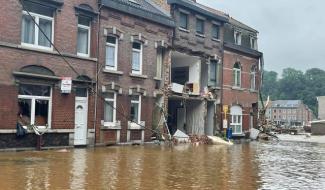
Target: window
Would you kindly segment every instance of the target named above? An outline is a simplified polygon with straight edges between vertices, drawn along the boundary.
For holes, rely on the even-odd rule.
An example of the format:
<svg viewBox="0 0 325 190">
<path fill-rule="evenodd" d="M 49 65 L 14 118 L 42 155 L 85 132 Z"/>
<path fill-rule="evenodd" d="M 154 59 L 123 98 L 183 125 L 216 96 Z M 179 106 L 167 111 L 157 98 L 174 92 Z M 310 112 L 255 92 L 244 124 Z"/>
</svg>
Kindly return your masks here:
<svg viewBox="0 0 325 190">
<path fill-rule="evenodd" d="M 212 38 L 215 39 L 220 39 L 220 35 L 219 37 L 220 31 L 220 27 L 217 25 L 213 25 L 212 28 Z"/>
<path fill-rule="evenodd" d="M 19 107 L 19 119 L 23 126 L 31 125 L 42 126 L 46 126 L 50 125 L 51 102 L 51 86 L 33 85 L 25 84 L 21 84 L 19 87 L 18 103 Z"/>
<path fill-rule="evenodd" d="M 184 13 L 180 12 L 180 28 L 187 29 L 188 29 L 188 15 Z"/>
<path fill-rule="evenodd" d="M 236 63 L 234 64 L 233 73 L 233 80 L 234 84 L 232 84 L 236 87 L 241 87 L 241 68 L 240 63 Z"/>
<path fill-rule="evenodd" d="M 133 95 L 135 96 L 131 96 L 131 121 L 135 123 L 140 123 L 141 115 L 141 96 L 137 95 Z"/>
<path fill-rule="evenodd" d="M 22 19 L 21 40 L 22 45 L 30 46 L 40 48 L 47 49 L 51 49 L 52 47 L 51 42 L 53 42 L 53 15 L 52 11 L 48 10 L 44 10 L 40 12 L 36 10 L 35 9 L 36 13 L 32 12 L 30 12 L 30 16 L 26 11 L 23 11 Z"/>
<path fill-rule="evenodd" d="M 236 30 L 234 34 L 235 44 L 240 45 L 241 45 L 241 32 L 237 31 Z"/>
<path fill-rule="evenodd" d="M 106 67 L 104 68 L 111 70 L 117 70 L 117 65 L 118 47 L 118 39 L 116 37 L 112 36 L 108 36 L 107 38 L 106 45 Z"/>
<path fill-rule="evenodd" d="M 163 67 L 162 69 L 163 61 L 163 53 L 164 53 L 162 48 L 158 48 L 157 51 L 157 61 L 156 76 L 157 78 L 162 79 L 162 73 Z"/>
<path fill-rule="evenodd" d="M 252 49 L 257 50 L 257 38 L 255 37 L 251 37 L 250 40 L 250 44 Z"/>
<path fill-rule="evenodd" d="M 256 88 L 256 66 L 254 66 L 251 68 L 250 77 L 250 88 L 253 90 L 257 89 Z"/>
<path fill-rule="evenodd" d="M 204 34 L 204 20 L 197 18 L 196 21 L 196 32 L 199 34 Z"/>
<path fill-rule="evenodd" d="M 230 110 L 231 117 L 231 121 L 230 125 L 232 128 L 233 134 L 242 134 L 242 108 L 238 106 L 232 106 Z"/>
<path fill-rule="evenodd" d="M 137 74 L 142 74 L 142 44 L 138 42 L 133 42 L 132 47 L 132 73 Z"/>
<path fill-rule="evenodd" d="M 105 98 L 104 113 L 104 125 L 109 125 L 111 123 L 115 123 L 116 121 L 116 94 L 117 93 L 111 92 L 107 94 L 107 98 Z"/>
<path fill-rule="evenodd" d="M 209 78 L 210 78 L 209 82 L 211 86 L 218 86 L 219 84 L 219 80 L 220 66 L 216 60 L 212 60 L 210 63 L 210 74 Z"/>
<path fill-rule="evenodd" d="M 90 53 L 90 19 L 86 17 L 80 16 L 78 18 L 78 25 L 77 44 L 77 55 L 82 56 L 89 57 Z"/>
</svg>

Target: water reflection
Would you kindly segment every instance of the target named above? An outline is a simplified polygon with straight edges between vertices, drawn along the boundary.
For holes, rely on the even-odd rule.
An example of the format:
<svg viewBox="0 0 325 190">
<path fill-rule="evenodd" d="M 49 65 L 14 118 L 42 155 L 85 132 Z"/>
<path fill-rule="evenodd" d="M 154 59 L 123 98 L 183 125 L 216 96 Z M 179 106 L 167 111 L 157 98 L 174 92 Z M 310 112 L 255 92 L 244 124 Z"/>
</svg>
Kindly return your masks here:
<svg viewBox="0 0 325 190">
<path fill-rule="evenodd" d="M 282 142 L 273 144 L 256 143 L 237 145 L 231 147 L 221 146 L 198 146 L 184 145 L 171 148 L 163 146 L 110 147 L 91 149 L 76 149 L 65 153 L 53 151 L 34 152 L 0 153 L 0 177 L 1 189 L 105 189 L 207 189 L 325 189 L 325 173 L 324 169 L 325 161 L 325 146 Z"/>
</svg>

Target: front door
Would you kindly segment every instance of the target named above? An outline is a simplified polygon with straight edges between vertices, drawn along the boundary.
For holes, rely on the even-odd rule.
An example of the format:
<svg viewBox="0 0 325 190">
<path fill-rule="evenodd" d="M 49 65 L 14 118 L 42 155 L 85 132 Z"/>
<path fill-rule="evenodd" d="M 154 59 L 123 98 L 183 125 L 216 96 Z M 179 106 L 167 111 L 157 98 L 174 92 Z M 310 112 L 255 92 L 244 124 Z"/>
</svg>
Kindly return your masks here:
<svg viewBox="0 0 325 190">
<path fill-rule="evenodd" d="M 77 94 L 75 101 L 75 128 L 74 141 L 74 145 L 86 145 L 87 143 L 87 128 L 88 108 L 88 101 L 87 92 L 85 88 L 86 93 L 85 96 L 82 92 L 83 95 Z"/>
</svg>

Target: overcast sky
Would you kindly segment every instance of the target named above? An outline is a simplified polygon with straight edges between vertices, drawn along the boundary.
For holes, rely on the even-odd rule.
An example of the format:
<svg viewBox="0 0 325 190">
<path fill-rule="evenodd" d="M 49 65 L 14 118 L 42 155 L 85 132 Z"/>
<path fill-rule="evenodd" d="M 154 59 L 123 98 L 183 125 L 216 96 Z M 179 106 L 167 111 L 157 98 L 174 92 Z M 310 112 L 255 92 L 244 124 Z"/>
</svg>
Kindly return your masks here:
<svg viewBox="0 0 325 190">
<path fill-rule="evenodd" d="M 323 0 L 197 0 L 197 2 L 207 5 L 225 12 L 240 21 L 258 30 L 259 32 L 259 49 L 264 53 L 265 67 L 266 70 L 273 70 L 281 73 L 283 68 L 291 67 L 304 71 L 310 68 L 320 68 L 325 70 L 325 1 Z"/>
</svg>

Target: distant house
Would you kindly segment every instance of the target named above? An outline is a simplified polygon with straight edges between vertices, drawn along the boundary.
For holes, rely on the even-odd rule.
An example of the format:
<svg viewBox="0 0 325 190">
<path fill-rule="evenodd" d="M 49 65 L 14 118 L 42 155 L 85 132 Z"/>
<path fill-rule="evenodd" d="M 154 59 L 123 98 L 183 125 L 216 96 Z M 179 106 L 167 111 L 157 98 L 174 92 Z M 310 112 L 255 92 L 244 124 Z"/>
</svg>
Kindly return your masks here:
<svg viewBox="0 0 325 190">
<path fill-rule="evenodd" d="M 272 101 L 272 102 L 271 106 L 267 109 L 266 113 L 266 117 L 270 120 L 278 125 L 297 126 L 304 126 L 309 125 L 309 124 L 313 118 L 313 114 L 311 110 L 300 100 L 275 100 L 277 101 Z"/>
<path fill-rule="evenodd" d="M 325 120 L 325 96 L 319 96 L 317 97 L 318 105 L 318 119 L 321 120 Z"/>
</svg>

